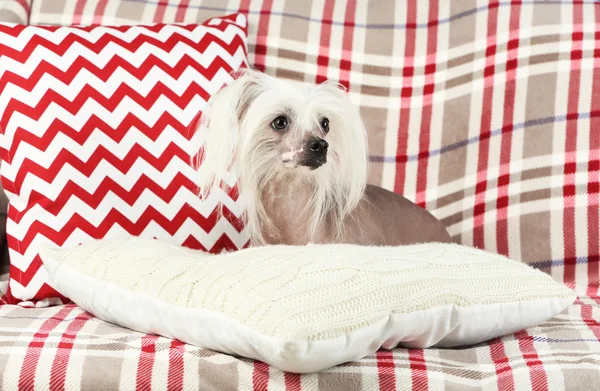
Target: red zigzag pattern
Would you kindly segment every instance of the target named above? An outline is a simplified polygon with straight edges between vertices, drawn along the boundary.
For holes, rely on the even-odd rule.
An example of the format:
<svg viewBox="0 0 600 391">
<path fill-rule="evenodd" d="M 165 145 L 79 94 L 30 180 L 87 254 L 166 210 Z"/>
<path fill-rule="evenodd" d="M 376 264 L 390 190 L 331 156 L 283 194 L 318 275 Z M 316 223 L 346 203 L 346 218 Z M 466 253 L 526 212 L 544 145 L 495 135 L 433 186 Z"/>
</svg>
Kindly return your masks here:
<svg viewBox="0 0 600 391">
<path fill-rule="evenodd" d="M 243 204 L 235 186 L 200 200 L 190 163 L 201 147 L 202 135 L 193 131 L 196 117 L 212 93 L 231 80 L 230 73 L 246 65 L 246 17 L 237 14 L 208 21 L 203 25 L 166 25 L 119 27 L 0 26 L 0 88 L 4 95 L 0 103 L 0 156 L 2 160 L 2 182 L 10 201 L 7 228 L 7 237 L 11 258 L 10 282 L 11 300 L 28 306 L 42 299 L 61 298 L 46 279 L 38 252 L 42 243 L 71 246 L 90 240 L 126 234 L 157 238 L 181 245 L 212 252 L 231 251 L 244 247 L 249 243 L 239 217 L 243 214 Z M 92 76 L 81 83 L 81 72 Z M 107 207 L 107 200 L 121 200 Z"/>
</svg>

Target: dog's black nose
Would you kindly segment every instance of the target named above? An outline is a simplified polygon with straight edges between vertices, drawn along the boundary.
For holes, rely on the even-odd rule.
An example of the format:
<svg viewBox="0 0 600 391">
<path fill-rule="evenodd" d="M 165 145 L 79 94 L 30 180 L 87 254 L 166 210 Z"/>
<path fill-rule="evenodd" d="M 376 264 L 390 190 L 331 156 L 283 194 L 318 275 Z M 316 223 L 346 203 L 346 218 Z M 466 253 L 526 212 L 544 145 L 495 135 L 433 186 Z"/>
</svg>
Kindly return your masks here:
<svg viewBox="0 0 600 391">
<path fill-rule="evenodd" d="M 309 167 L 312 170 L 316 169 L 326 163 L 327 159 L 327 152 L 329 144 L 326 140 L 319 138 L 315 137 L 308 140 L 305 145 L 305 151 L 301 160 L 300 165 Z"/>
<path fill-rule="evenodd" d="M 309 142 L 309 146 L 310 150 L 316 153 L 320 153 L 319 152 L 323 153 L 327 151 L 329 145 L 327 141 L 323 139 L 318 138 Z"/>
</svg>

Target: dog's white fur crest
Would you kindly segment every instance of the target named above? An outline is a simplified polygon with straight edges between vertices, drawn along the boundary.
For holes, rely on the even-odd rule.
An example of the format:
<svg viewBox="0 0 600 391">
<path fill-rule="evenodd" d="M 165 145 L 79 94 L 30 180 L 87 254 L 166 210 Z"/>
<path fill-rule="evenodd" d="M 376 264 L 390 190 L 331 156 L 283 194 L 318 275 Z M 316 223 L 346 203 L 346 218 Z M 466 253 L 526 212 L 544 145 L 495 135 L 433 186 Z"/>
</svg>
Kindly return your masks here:
<svg viewBox="0 0 600 391">
<path fill-rule="evenodd" d="M 237 73 L 235 80 L 212 96 L 203 111 L 198 130 L 202 133 L 204 141 L 201 165 L 199 159 L 195 163 L 202 197 L 206 197 L 214 188 L 220 186 L 221 179 L 228 177 L 231 171 L 237 176 L 240 192 L 246 199 L 247 207 L 245 225 L 254 244 L 264 244 L 265 240 L 261 230 L 267 229 L 272 236 L 278 234 L 269 217 L 261 196 L 268 188 L 270 183 L 285 170 L 295 170 L 300 175 L 305 175 L 313 191 L 307 207 L 311 212 L 309 230 L 311 239 L 325 219 L 332 223 L 339 236 L 343 231 L 343 222 L 363 197 L 367 181 L 367 139 L 365 127 L 358 110 L 340 85 L 328 82 L 318 85 L 309 85 L 275 78 L 254 70 L 246 69 Z M 325 137 L 330 146 L 326 164 L 313 171 L 287 168 L 282 161 L 278 135 L 269 125 L 281 113 L 290 113 L 297 125 L 295 131 L 308 133 L 319 127 L 319 118 L 326 115 L 330 122 L 330 131 Z"/>
</svg>

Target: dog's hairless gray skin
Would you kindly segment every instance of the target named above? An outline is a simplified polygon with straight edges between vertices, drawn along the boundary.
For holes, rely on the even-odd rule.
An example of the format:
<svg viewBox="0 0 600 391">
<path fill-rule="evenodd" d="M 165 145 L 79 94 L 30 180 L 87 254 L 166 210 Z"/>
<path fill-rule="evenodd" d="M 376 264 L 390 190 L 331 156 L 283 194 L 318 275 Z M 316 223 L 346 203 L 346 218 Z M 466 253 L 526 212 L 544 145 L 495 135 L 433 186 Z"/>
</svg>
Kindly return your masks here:
<svg viewBox="0 0 600 391">
<path fill-rule="evenodd" d="M 443 224 L 427 211 L 400 195 L 373 185 L 367 185 L 363 199 L 347 219 L 341 236 L 336 236 L 330 223 L 326 222 L 319 228 L 311 241 L 308 234 L 307 220 L 304 213 L 311 191 L 310 185 L 292 173 L 288 175 L 282 174 L 271 185 L 268 191 L 262 196 L 271 219 L 279 233 L 279 237 L 273 237 L 264 231 L 267 244 L 305 245 L 309 243 L 343 243 L 364 245 L 385 246 L 404 245 L 429 242 L 453 242 Z"/>
</svg>

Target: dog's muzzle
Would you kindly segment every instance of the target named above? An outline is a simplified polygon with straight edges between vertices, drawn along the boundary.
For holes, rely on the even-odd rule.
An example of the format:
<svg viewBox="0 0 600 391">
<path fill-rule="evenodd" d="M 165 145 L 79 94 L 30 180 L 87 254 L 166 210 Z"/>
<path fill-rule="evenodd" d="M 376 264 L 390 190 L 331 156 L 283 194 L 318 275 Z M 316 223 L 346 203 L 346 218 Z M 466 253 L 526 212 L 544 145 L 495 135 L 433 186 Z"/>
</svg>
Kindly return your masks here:
<svg viewBox="0 0 600 391">
<path fill-rule="evenodd" d="M 308 167 L 312 169 L 316 169 L 326 163 L 327 152 L 329 145 L 327 141 L 323 139 L 319 138 L 313 138 L 308 140 L 306 146 L 305 150 L 306 152 L 304 157 L 301 161 L 300 164 Z"/>
</svg>

